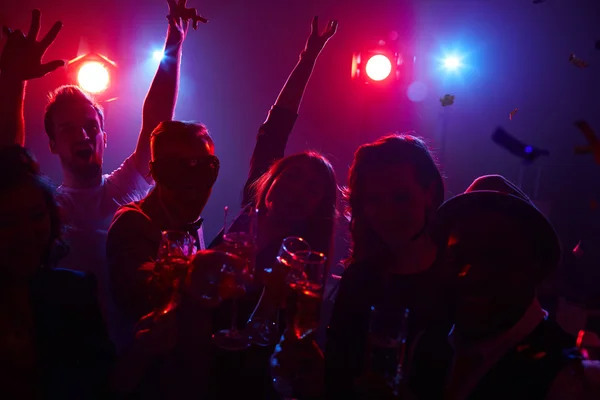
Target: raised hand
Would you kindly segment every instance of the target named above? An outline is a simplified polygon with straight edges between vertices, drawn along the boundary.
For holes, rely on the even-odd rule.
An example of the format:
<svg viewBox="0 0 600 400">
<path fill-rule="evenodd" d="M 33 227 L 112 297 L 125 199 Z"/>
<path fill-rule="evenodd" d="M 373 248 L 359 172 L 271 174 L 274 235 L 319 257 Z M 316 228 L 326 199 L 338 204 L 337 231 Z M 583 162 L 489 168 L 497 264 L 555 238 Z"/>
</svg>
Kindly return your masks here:
<svg viewBox="0 0 600 400">
<path fill-rule="evenodd" d="M 319 31 L 319 27 L 318 16 L 315 16 L 312 21 L 311 29 L 311 33 L 307 41 L 305 51 L 308 53 L 315 54 L 315 55 L 319 54 L 326 44 L 331 37 L 336 33 L 338 26 L 338 22 L 335 20 L 330 20 L 325 28 L 320 34 Z"/>
<path fill-rule="evenodd" d="M 7 37 L 7 41 L 0 57 L 0 71 L 3 75 L 15 80 L 24 81 L 42 77 L 65 64 L 63 60 L 56 60 L 46 63 L 42 63 L 42 59 L 46 51 L 56 38 L 62 27 L 62 22 L 56 22 L 45 36 L 39 41 L 37 40 L 41 24 L 41 12 L 37 9 L 32 11 L 32 18 L 28 33 L 26 37 L 21 30 L 12 31 L 6 27 L 3 27 L 3 32 Z"/>
<path fill-rule="evenodd" d="M 183 40 L 188 30 L 190 19 L 192 22 L 193 29 L 196 30 L 199 22 L 206 23 L 209 21 L 205 18 L 200 16 L 195 8 L 186 8 L 187 0 L 168 0 L 169 12 L 167 18 L 171 27 L 179 33 L 178 40 Z"/>
</svg>

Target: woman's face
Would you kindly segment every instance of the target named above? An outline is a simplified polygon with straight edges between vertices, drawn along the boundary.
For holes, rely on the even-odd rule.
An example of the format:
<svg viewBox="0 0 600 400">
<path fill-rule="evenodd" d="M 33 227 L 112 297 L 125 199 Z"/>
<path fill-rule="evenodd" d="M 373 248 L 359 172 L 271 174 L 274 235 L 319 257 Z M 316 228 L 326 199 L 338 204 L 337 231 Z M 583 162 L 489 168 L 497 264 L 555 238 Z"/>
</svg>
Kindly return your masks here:
<svg viewBox="0 0 600 400">
<path fill-rule="evenodd" d="M 360 188 L 363 207 L 363 215 L 368 226 L 376 232 L 389 247 L 405 246 L 418 233 L 422 230 L 426 222 L 426 215 L 433 212 L 433 187 L 425 189 L 417 181 L 414 169 L 410 164 L 398 164 L 374 169 L 364 174 L 361 178 Z"/>
<path fill-rule="evenodd" d="M 292 222 L 299 222 L 311 217 L 315 214 L 317 208 L 322 201 L 325 195 L 327 183 L 327 177 L 315 165 L 304 160 L 296 160 L 288 165 L 275 179 L 272 183 L 266 195 L 265 202 L 268 211 L 270 215 L 276 218 Z"/>
<path fill-rule="evenodd" d="M 1 273 L 8 274 L 14 279 L 28 279 L 42 263 L 42 259 L 50 244 L 51 236 L 51 223 L 49 213 L 42 189 L 33 182 L 29 180 L 9 190 L 0 197 L 0 266 L 4 269 Z"/>
</svg>

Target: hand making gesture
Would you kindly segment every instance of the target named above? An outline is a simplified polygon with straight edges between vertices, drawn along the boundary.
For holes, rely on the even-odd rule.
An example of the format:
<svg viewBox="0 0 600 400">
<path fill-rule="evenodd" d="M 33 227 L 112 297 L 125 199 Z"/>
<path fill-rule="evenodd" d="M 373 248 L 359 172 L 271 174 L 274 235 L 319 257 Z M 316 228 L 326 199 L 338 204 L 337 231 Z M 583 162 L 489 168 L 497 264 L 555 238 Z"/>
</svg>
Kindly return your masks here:
<svg viewBox="0 0 600 400">
<path fill-rule="evenodd" d="M 191 20 L 193 29 L 196 30 L 199 22 L 206 23 L 209 21 L 205 18 L 200 16 L 195 8 L 186 8 L 187 0 L 168 0 L 169 12 L 167 18 L 171 27 L 179 33 L 178 39 L 182 41 L 187 33 L 189 25 L 189 21 Z"/>
<path fill-rule="evenodd" d="M 62 27 L 62 22 L 55 22 L 51 29 L 42 39 L 38 41 L 38 36 L 40 29 L 41 12 L 37 9 L 32 11 L 32 18 L 28 33 L 26 37 L 21 30 L 12 31 L 6 27 L 3 27 L 3 33 L 7 38 L 6 43 L 0 57 L 0 71 L 3 76 L 20 81 L 25 81 L 36 78 L 40 78 L 66 64 L 61 60 L 54 60 L 47 63 L 42 63 L 42 59 L 46 51 L 56 38 Z"/>
<path fill-rule="evenodd" d="M 319 31 L 319 27 L 318 16 L 315 16 L 312 21 L 311 29 L 311 33 L 307 41 L 306 45 L 305 52 L 316 56 L 320 53 L 330 38 L 336 33 L 338 26 L 338 22 L 335 20 L 330 20 L 325 28 L 320 34 Z"/>
</svg>

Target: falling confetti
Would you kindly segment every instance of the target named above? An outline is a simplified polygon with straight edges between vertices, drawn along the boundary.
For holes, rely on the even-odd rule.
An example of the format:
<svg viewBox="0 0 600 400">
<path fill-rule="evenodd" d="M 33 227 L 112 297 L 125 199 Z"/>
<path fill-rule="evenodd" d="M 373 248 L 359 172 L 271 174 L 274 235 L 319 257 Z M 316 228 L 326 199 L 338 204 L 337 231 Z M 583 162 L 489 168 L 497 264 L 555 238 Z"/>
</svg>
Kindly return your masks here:
<svg viewBox="0 0 600 400">
<path fill-rule="evenodd" d="M 531 163 L 541 156 L 548 156 L 550 155 L 549 151 L 531 146 L 524 143 L 508 133 L 502 127 L 498 127 L 492 136 L 492 140 L 497 144 L 516 156 L 522 159 L 527 163 Z"/>
<path fill-rule="evenodd" d="M 576 246 L 574 248 L 572 252 L 575 257 L 579 258 L 583 256 L 583 250 L 581 244 L 581 239 Z"/>
<path fill-rule="evenodd" d="M 569 57 L 569 62 L 579 68 L 585 68 L 589 66 L 586 62 L 578 58 L 575 54 L 571 53 Z"/>
<path fill-rule="evenodd" d="M 577 128 L 582 132 L 588 143 L 588 146 L 576 146 L 574 150 L 575 150 L 575 154 L 593 154 L 595 163 L 600 166 L 600 142 L 597 137 L 594 131 L 586 121 L 581 120 L 574 123 Z"/>
<path fill-rule="evenodd" d="M 509 115 L 509 119 L 512 120 L 514 116 L 518 111 L 518 108 L 515 108 L 515 109 L 511 111 Z"/>
<path fill-rule="evenodd" d="M 443 96 L 445 97 L 440 98 L 440 100 L 442 107 L 444 107 L 449 106 L 454 104 L 455 96 L 453 95 L 447 94 Z"/>
</svg>

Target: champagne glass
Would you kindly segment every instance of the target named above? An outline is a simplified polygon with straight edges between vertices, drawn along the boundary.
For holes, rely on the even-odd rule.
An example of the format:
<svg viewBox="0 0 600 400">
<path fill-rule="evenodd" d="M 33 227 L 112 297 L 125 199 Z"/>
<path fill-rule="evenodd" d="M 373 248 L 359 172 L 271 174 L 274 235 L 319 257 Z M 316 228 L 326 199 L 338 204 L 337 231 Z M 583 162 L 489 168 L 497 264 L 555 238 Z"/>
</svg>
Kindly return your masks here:
<svg viewBox="0 0 600 400">
<path fill-rule="evenodd" d="M 310 246 L 302 237 L 288 237 L 283 240 L 274 264 L 264 269 L 265 280 L 266 284 L 262 295 L 250 318 L 244 331 L 247 336 L 253 344 L 260 346 L 269 346 L 274 345 L 278 342 L 280 337 L 279 326 L 279 313 L 284 296 L 286 277 L 291 270 L 291 265 L 300 257 L 295 254 L 310 251 Z"/>
<path fill-rule="evenodd" d="M 400 312 L 394 311 L 377 306 L 371 307 L 370 320 L 369 340 L 371 357 L 370 364 L 372 372 L 382 377 L 395 395 L 399 394 L 400 387 L 404 378 L 404 366 L 407 348 L 406 349 L 408 319 L 409 315 L 409 309 L 405 309 Z"/>
<path fill-rule="evenodd" d="M 194 250 L 194 238 L 186 232 L 173 230 L 162 231 L 161 240 L 153 273 L 154 273 L 156 278 L 162 285 L 166 286 L 171 293 L 170 299 L 166 306 L 156 312 L 157 317 L 167 313 L 175 309 L 179 302 L 179 286 L 185 279 L 189 270 L 190 262 L 190 258 L 193 254 Z"/>
<path fill-rule="evenodd" d="M 290 272 L 287 276 L 286 280 L 290 289 L 286 304 L 286 309 L 293 317 L 293 331 L 297 339 L 301 340 L 317 330 L 319 323 L 324 290 L 326 257 L 323 253 L 312 251 L 301 251 L 296 253 L 296 257 L 293 261 Z"/>
<path fill-rule="evenodd" d="M 232 316 L 230 329 L 222 330 L 213 334 L 213 341 L 217 346 L 226 350 L 236 351 L 249 347 L 251 343 L 248 337 L 237 329 L 238 306 L 237 299 L 246 293 L 246 285 L 252 282 L 255 267 L 257 232 L 257 222 L 258 210 L 252 207 L 244 209 L 234 221 L 228 231 L 224 231 L 223 242 L 222 246 L 223 250 L 236 255 L 246 261 L 246 265 L 241 272 L 228 265 L 222 265 L 219 287 L 219 298 L 232 298 Z"/>
</svg>

